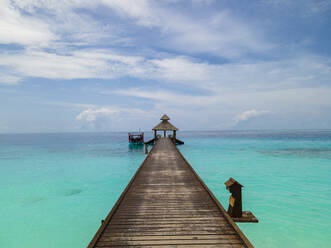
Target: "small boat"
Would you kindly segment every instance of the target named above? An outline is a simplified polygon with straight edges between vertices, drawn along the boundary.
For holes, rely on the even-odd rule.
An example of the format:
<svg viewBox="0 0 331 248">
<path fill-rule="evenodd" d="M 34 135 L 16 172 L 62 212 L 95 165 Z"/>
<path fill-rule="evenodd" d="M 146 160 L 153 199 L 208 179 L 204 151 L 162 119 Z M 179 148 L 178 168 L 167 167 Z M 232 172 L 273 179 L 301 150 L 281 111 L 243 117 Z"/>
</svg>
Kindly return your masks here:
<svg viewBox="0 0 331 248">
<path fill-rule="evenodd" d="M 128 133 L 128 140 L 130 144 L 135 145 L 143 145 L 144 143 L 144 133 L 142 132 L 138 132 L 136 133 Z"/>
</svg>

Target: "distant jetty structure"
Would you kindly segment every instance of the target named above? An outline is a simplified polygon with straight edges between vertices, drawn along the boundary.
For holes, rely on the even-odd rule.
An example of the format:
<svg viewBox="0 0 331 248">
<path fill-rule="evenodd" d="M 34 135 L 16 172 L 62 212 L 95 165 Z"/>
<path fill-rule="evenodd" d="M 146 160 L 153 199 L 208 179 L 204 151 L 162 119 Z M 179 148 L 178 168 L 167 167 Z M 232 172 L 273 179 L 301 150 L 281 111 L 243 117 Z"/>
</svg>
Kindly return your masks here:
<svg viewBox="0 0 331 248">
<path fill-rule="evenodd" d="M 168 137 L 176 144 L 184 144 L 184 142 L 176 138 L 176 132 L 179 130 L 174 125 L 169 122 L 170 118 L 165 114 L 160 118 L 161 122 L 155 126 L 152 130 L 154 131 L 154 138 L 144 143 L 146 144 L 150 144 L 155 143 L 156 140 L 162 137 L 156 133 L 159 131 L 163 132 L 163 137 L 166 138 L 166 135 L 167 131 L 171 131 L 174 133 Z"/>
<path fill-rule="evenodd" d="M 168 115 L 163 115 L 160 123 L 154 127 L 154 145 L 105 219 L 101 221 L 101 225 L 89 244 L 87 248 L 136 247 L 179 247 L 196 247 L 209 248 L 214 247 L 237 248 L 253 246 L 236 224 L 235 221 L 248 222 L 257 222 L 256 218 L 249 212 L 241 211 L 241 191 L 242 185 L 232 178 L 225 183 L 226 187 L 231 193 L 228 213 L 176 147 L 176 133 L 178 129 L 171 124 Z M 172 130 L 174 135 L 166 137 L 166 131 Z M 163 137 L 157 134 L 157 131 L 163 131 Z"/>
</svg>

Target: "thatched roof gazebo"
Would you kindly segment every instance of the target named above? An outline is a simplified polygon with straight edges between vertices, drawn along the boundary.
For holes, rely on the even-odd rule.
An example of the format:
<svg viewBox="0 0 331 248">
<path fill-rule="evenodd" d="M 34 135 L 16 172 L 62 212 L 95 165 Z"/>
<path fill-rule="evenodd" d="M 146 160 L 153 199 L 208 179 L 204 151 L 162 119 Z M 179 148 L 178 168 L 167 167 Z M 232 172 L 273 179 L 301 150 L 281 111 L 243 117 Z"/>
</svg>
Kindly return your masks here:
<svg viewBox="0 0 331 248">
<path fill-rule="evenodd" d="M 169 122 L 170 118 L 165 114 L 160 118 L 161 122 L 152 129 L 154 132 L 154 138 L 153 138 L 150 140 L 145 142 L 145 145 L 155 144 L 158 138 L 162 137 L 156 133 L 159 131 L 163 131 L 164 135 L 165 138 L 166 136 L 166 132 L 168 131 L 172 131 L 173 133 L 174 134 L 168 137 L 175 143 L 173 144 L 184 144 L 184 142 L 176 138 L 176 131 L 178 131 L 178 128 L 177 128 L 172 124 Z"/>
<path fill-rule="evenodd" d="M 177 128 L 172 124 L 169 122 L 170 118 L 165 114 L 160 118 L 161 122 L 152 129 L 153 131 L 154 129 L 154 138 L 156 141 L 157 137 L 157 131 L 163 131 L 164 133 L 164 137 L 166 137 L 166 132 L 169 131 L 173 131 L 173 136 L 172 136 L 175 141 L 176 139 L 176 131 L 178 131 L 178 128 Z"/>
</svg>

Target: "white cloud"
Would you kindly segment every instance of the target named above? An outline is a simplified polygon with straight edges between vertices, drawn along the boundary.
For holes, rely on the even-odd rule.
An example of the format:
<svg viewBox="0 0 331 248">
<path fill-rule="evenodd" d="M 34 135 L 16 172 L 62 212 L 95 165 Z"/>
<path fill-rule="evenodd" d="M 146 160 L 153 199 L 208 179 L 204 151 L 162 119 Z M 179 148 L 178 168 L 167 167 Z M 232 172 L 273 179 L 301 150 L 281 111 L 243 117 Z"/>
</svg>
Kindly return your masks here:
<svg viewBox="0 0 331 248">
<path fill-rule="evenodd" d="M 1 4 L 0 13 L 0 44 L 9 44 L 14 43 L 24 45 L 36 46 L 40 47 L 47 46 L 50 41 L 56 39 L 56 35 L 51 32 L 49 27 L 47 23 L 42 20 L 30 16 L 26 16 L 22 15 L 18 9 L 11 5 L 9 0 L 0 0 L 0 6 Z"/>
<path fill-rule="evenodd" d="M 175 58 L 156 59 L 151 61 L 153 68 L 155 68 L 155 72 L 152 77 L 158 77 L 169 81 L 186 83 L 189 82 L 191 83 L 198 80 L 201 82 L 209 82 L 212 76 L 208 73 L 216 67 L 203 62 L 196 62 L 188 58 L 182 57 L 177 57 Z"/>
<path fill-rule="evenodd" d="M 155 113 L 152 111 L 148 111 L 138 108 L 127 108 L 115 106 L 96 106 L 94 107 L 90 107 L 80 112 L 76 117 L 76 119 L 79 123 L 81 129 L 94 130 L 104 131 L 109 130 L 118 130 L 122 131 L 126 130 L 135 130 L 138 128 L 144 126 L 141 124 L 151 119 L 155 119 Z"/>
<path fill-rule="evenodd" d="M 109 92 L 111 94 L 116 94 L 143 98 L 157 101 L 158 102 L 164 102 L 168 105 L 177 106 L 179 105 L 183 107 L 186 106 L 210 106 L 211 104 L 218 103 L 222 102 L 222 98 L 218 96 L 210 95 L 205 96 L 195 95 L 181 94 L 170 91 L 164 90 L 145 90 L 137 88 L 129 88 L 131 89 L 119 90 Z M 103 91 L 99 93 L 108 94 L 108 92 Z"/>
<path fill-rule="evenodd" d="M 138 25 L 149 27 L 158 27 L 162 33 L 162 40 L 159 42 L 168 48 L 170 47 L 175 50 L 183 52 L 188 52 L 192 54 L 202 53 L 209 53 L 215 56 L 223 56 L 231 59 L 240 57 L 247 52 L 259 52 L 267 50 L 274 46 L 263 39 L 257 28 L 237 18 L 228 11 L 223 11 L 208 18 L 193 18 L 188 15 L 184 15 L 174 8 L 168 8 L 156 1 L 139 1 L 139 3 L 129 1 L 108 1 L 107 5 L 125 17 L 133 18 Z M 197 2 L 210 3 L 210 1 L 200 1 Z"/>
<path fill-rule="evenodd" d="M 101 108 L 94 109 L 90 108 L 86 110 L 85 110 L 78 115 L 77 115 L 76 119 L 79 120 L 84 120 L 88 122 L 94 121 L 96 120 L 98 116 L 107 116 L 112 115 L 119 112 L 119 110 L 111 107 L 103 107 Z"/>
<path fill-rule="evenodd" d="M 72 49 L 72 46 L 88 46 L 106 43 L 114 45 L 119 43 L 124 44 L 129 42 L 130 38 L 121 36 L 122 31 L 114 25 L 103 22 L 91 14 L 97 7 L 101 5 L 105 6 L 102 0 L 95 1 L 79 0 L 72 1 L 60 0 L 40 0 L 36 1 L 32 0 L 24 0 L 26 1 L 15 0 L 11 1 L 7 0 L 1 0 L 0 16 L 6 16 L 0 19 L 0 43 L 10 44 L 14 43 L 30 47 L 45 47 L 53 49 Z M 83 9 L 87 10 L 86 12 L 78 11 Z"/>
<path fill-rule="evenodd" d="M 111 50 L 106 50 L 96 49 L 94 50 L 91 49 L 87 50 L 78 50 L 73 52 L 72 54 L 79 57 L 89 59 L 97 59 L 109 61 L 113 61 L 121 63 L 128 65 L 133 65 L 133 66 L 144 60 L 144 58 L 140 56 L 129 56 L 121 55 L 114 53 L 111 52 Z"/>
<path fill-rule="evenodd" d="M 133 76 L 157 79 L 162 81 L 179 83 L 206 89 L 216 93 L 233 91 L 244 92 L 254 90 L 272 90 L 282 88 L 296 88 L 305 87 L 308 85 L 329 85 L 331 82 L 331 68 L 329 59 L 322 57 L 305 55 L 305 57 L 299 57 L 287 60 L 278 61 L 241 63 L 212 64 L 202 61 L 197 61 L 188 57 L 180 57 L 152 60 L 145 64 L 141 74 L 135 72 Z"/>
<path fill-rule="evenodd" d="M 155 25 L 155 21 L 157 21 L 157 16 L 154 12 L 154 10 L 150 3 L 153 1 L 143 0 L 134 1 L 126 0 L 115 0 L 109 1 L 103 0 L 102 3 L 107 6 L 113 9 L 119 13 L 124 17 L 130 16 L 128 17 L 134 18 L 138 20 L 138 24 L 146 26 L 153 26 Z"/>
<path fill-rule="evenodd" d="M 331 81 L 331 68 L 329 59 L 317 56 L 308 56 L 279 61 L 263 62 L 214 64 L 184 56 L 148 59 L 141 56 L 125 55 L 110 50 L 94 49 L 84 49 L 59 53 L 33 49 L 28 49 L 22 52 L 15 52 L 3 54 L 0 58 L 0 73 L 3 83 L 16 83 L 25 77 L 38 77 L 52 79 L 87 79 L 91 78 L 110 79 L 125 77 L 130 77 L 147 80 L 156 80 L 162 83 L 177 83 L 204 89 L 215 95 L 226 92 L 245 92 L 254 90 L 267 91 L 284 88 L 297 88 L 311 86 L 329 85 Z"/>
<path fill-rule="evenodd" d="M 178 11 L 175 6 L 168 2 L 153 1 L 141 0 L 137 1 L 123 0 L 114 0 L 110 1 L 102 0 L 91 1 L 83 0 L 79 1 L 51 0 L 41 0 L 37 1 L 29 0 L 24 1 L 13 1 L 13 5 L 18 9 L 31 13 L 38 17 L 40 22 L 48 25 L 47 33 L 52 32 L 58 36 L 61 41 L 51 45 L 59 46 L 61 42 L 78 42 L 90 44 L 99 41 L 103 38 L 110 38 L 111 44 L 136 37 L 127 37 L 124 31 L 119 29 L 114 25 L 103 23 L 101 19 L 96 19 L 87 14 L 79 13 L 75 13 L 79 9 L 85 9 L 90 11 L 94 11 L 99 7 L 112 9 L 116 13 L 122 18 L 126 20 L 133 20 L 135 24 L 141 26 L 149 28 L 157 28 L 162 34 L 162 38 L 157 44 L 178 51 L 194 54 L 201 53 L 209 53 L 215 56 L 224 56 L 228 58 L 237 58 L 248 52 L 260 52 L 272 48 L 271 44 L 263 39 L 259 31 L 260 29 L 240 19 L 228 11 L 223 10 L 216 15 L 204 18 L 197 18 Z M 207 0 L 192 1 L 208 4 L 212 2 Z M 52 14 L 52 18 L 46 17 Z M 44 15 L 39 15 L 40 11 Z M 110 12 L 109 16 L 112 16 L 112 12 Z M 24 26 L 19 26 L 22 30 Z"/>
<path fill-rule="evenodd" d="M 8 53 L 0 57 L 0 66 L 9 67 L 17 74 L 17 77 L 39 77 L 51 79 L 76 79 L 99 78 L 112 78 L 124 76 L 128 74 L 132 66 L 139 62 L 140 58 L 132 56 L 124 56 L 108 53 L 110 52 L 99 50 L 94 50 L 86 51 L 84 50 L 61 54 L 46 52 L 39 50 L 28 50 L 23 53 Z"/>
<path fill-rule="evenodd" d="M 132 115 L 143 114 L 147 114 L 147 112 L 137 108 L 125 108 L 113 106 L 99 106 L 94 107 L 91 107 L 83 111 L 76 116 L 76 120 L 81 120 L 89 122 L 93 122 L 97 120 L 100 117 L 107 117 L 125 113 L 126 114 Z"/>
<path fill-rule="evenodd" d="M 253 109 L 245 111 L 238 116 L 236 120 L 237 122 L 244 121 L 245 121 L 252 118 L 268 114 L 270 114 L 270 111 L 264 110 L 260 110 Z"/>
<path fill-rule="evenodd" d="M 22 78 L 8 74 L 4 74 L 0 72 L 0 84 L 9 84 L 7 85 L 19 84 L 17 83 L 22 80 L 20 79 Z"/>
<path fill-rule="evenodd" d="M 290 113 L 292 116 L 301 115 L 305 113 L 311 114 L 322 109 L 330 109 L 331 107 L 330 97 L 331 93 L 331 87 L 316 87 L 281 89 L 266 91 L 253 91 L 245 93 L 235 92 L 224 95 L 225 101 L 232 101 L 233 105 L 239 107 L 238 112 L 243 109 L 266 109 L 276 115 L 281 115 L 284 113 Z"/>
<path fill-rule="evenodd" d="M 216 15 L 212 16 L 208 19 L 204 20 L 199 20 L 185 19 L 185 17 L 180 16 L 176 16 L 171 19 L 169 26 L 170 31 L 172 34 L 170 42 L 177 51 L 184 51 L 193 54 L 204 53 L 208 53 L 214 56 L 224 57 L 233 60 L 243 57 L 248 52 L 258 53 L 267 51 L 273 47 L 273 45 L 263 39 L 261 34 L 258 28 L 252 27 L 249 24 L 239 20 L 227 11 L 223 11 Z"/>
<path fill-rule="evenodd" d="M 98 106 L 94 104 L 86 104 L 78 103 L 68 102 L 50 101 L 43 101 L 42 104 L 52 105 L 55 106 L 66 107 L 74 109 L 90 109 L 97 108 Z"/>
<path fill-rule="evenodd" d="M 234 125 L 233 122 L 242 122 L 251 118 L 268 114 L 265 109 L 279 115 L 283 113 L 314 113 L 321 108 L 330 108 L 331 61 L 328 57 L 316 56 L 296 50 L 297 43 L 291 48 L 297 54 L 290 58 L 278 58 L 273 61 L 258 58 L 270 58 L 268 51 L 275 48 L 268 40 L 270 36 L 263 36 L 264 28 L 254 24 L 225 8 L 213 9 L 211 0 L 191 0 L 186 7 L 191 11 L 183 11 L 177 0 L 158 1 L 154 0 L 94 0 L 37 0 L 0 0 L 0 44 L 7 44 L 1 47 L 0 66 L 0 84 L 16 84 L 28 77 L 37 77 L 49 79 L 118 79 L 129 78 L 142 84 L 130 89 L 110 87 L 113 94 L 149 99 L 153 110 L 147 111 L 120 107 L 120 102 L 115 106 L 99 106 L 88 104 L 62 103 L 48 103 L 60 106 L 72 108 L 74 112 L 80 111 L 74 119 L 85 123 L 104 123 L 115 122 L 122 118 L 131 120 L 136 116 L 167 112 L 190 119 L 200 115 L 199 125 L 214 123 L 216 128 Z M 303 4 L 312 12 L 321 13 L 330 7 L 329 1 L 320 1 L 316 4 L 310 0 Z M 184 94 L 178 93 L 177 88 L 183 92 L 184 87 L 193 89 Z M 112 80 L 102 82 L 107 89 L 106 83 L 112 84 Z M 290 3 L 286 6 L 298 6 L 298 3 Z M 150 86 L 155 81 L 159 88 L 155 90 L 156 86 Z M 201 95 L 190 95 L 189 92 L 194 92 Z M 237 116 L 242 110 L 248 110 Z M 217 63 L 218 59 L 225 63 Z M 252 62 L 249 58 L 257 59 Z M 223 3 L 217 3 L 218 7 Z"/>
<path fill-rule="evenodd" d="M 157 80 L 161 82 L 191 85 L 215 92 L 231 90 L 238 90 L 267 89 L 281 87 L 299 87 L 307 83 L 318 82 L 323 84 L 329 83 L 331 77 L 330 62 L 327 58 L 307 55 L 300 57 L 280 61 L 262 62 L 234 62 L 222 64 L 213 64 L 187 56 L 179 56 L 161 55 L 157 57 L 128 55 L 115 50 L 80 49 L 79 45 L 93 45 L 106 34 L 112 36 L 113 27 L 93 18 L 87 14 L 79 14 L 74 11 L 80 8 L 94 10 L 98 7 L 109 7 L 125 18 L 136 20 L 138 25 L 146 27 L 156 27 L 160 29 L 166 46 L 172 46 L 181 52 L 190 50 L 198 52 L 209 52 L 224 56 L 237 57 L 242 51 L 251 50 L 268 49 L 268 44 L 262 41 L 257 40 L 256 30 L 237 18 L 227 11 L 222 11 L 217 14 L 203 20 L 195 19 L 188 15 L 180 14 L 169 5 L 155 1 L 134 1 L 122 0 L 106 1 L 102 0 L 94 1 L 58 1 L 48 0 L 7 1 L 1 0 L 4 5 L 3 11 L 8 17 L 0 20 L 7 28 L 14 22 L 11 32 L 0 35 L 0 42 L 16 42 L 9 39 L 15 39 L 19 43 L 25 44 L 28 48 L 12 53 L 6 53 L 1 56 L 0 63 L 5 69 L 0 68 L 3 82 L 10 83 L 15 83 L 26 77 L 38 77 L 54 79 L 73 79 L 96 78 L 110 79 L 130 76 L 141 79 Z M 20 35 L 20 30 L 29 30 L 46 35 L 44 38 L 36 34 L 27 39 L 15 38 L 15 34 Z M 39 43 L 49 45 L 52 50 L 38 49 L 29 47 Z M 33 15 L 24 15 L 20 12 L 27 12 Z M 71 47 L 74 43 L 78 48 Z M 47 18 L 52 14 L 52 18 Z"/>
</svg>

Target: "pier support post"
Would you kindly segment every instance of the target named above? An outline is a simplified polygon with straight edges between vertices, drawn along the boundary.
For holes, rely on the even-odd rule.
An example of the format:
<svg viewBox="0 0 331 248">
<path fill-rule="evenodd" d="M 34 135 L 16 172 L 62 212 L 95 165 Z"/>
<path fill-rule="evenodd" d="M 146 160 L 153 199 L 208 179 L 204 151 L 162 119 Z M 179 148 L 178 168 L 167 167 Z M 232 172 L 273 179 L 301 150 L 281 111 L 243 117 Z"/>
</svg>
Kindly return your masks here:
<svg viewBox="0 0 331 248">
<path fill-rule="evenodd" d="M 145 154 L 148 154 L 148 144 L 145 143 Z"/>
</svg>

